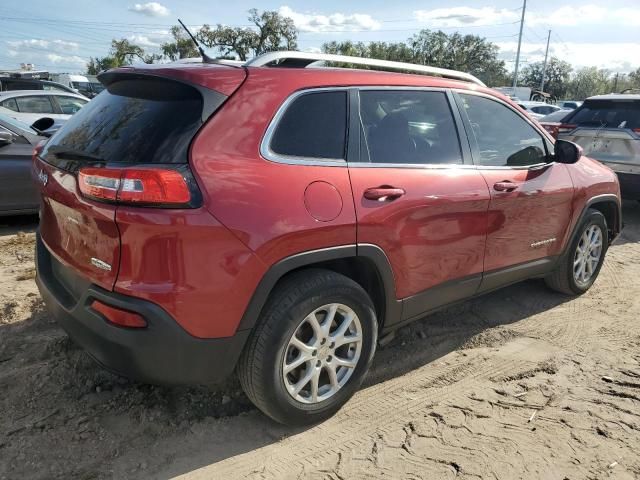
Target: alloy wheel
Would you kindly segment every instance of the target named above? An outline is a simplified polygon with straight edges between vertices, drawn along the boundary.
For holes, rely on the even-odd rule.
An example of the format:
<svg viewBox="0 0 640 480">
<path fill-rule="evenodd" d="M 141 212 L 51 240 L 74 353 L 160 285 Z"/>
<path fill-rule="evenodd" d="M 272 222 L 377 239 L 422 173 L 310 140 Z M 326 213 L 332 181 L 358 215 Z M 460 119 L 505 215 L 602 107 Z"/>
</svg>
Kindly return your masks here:
<svg viewBox="0 0 640 480">
<path fill-rule="evenodd" d="M 331 398 L 346 384 L 353 373 L 360 358 L 362 346 L 362 329 L 360 319 L 350 307 L 339 303 L 332 303 L 317 308 L 303 319 L 288 342 L 283 361 L 282 370 L 286 390 L 294 399 L 302 403 L 315 404 Z"/>
<path fill-rule="evenodd" d="M 590 225 L 583 233 L 578 244 L 574 257 L 573 269 L 574 279 L 577 284 L 583 287 L 589 283 L 596 271 L 602 255 L 603 241 L 603 234 L 601 228 L 597 225 Z"/>
</svg>

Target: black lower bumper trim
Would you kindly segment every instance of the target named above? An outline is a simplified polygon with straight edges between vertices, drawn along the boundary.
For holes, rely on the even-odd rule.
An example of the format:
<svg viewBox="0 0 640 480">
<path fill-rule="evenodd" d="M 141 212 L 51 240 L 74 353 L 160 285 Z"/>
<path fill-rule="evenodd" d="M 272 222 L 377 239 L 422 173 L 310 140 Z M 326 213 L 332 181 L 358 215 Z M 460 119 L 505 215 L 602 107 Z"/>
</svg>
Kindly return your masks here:
<svg viewBox="0 0 640 480">
<path fill-rule="evenodd" d="M 106 368 L 121 375 L 147 383 L 177 385 L 213 384 L 222 381 L 232 373 L 250 331 L 240 331 L 230 338 L 202 339 L 191 336 L 165 311 L 157 305 L 147 301 L 107 291 L 88 282 L 79 295 L 77 289 L 72 293 L 66 292 L 65 285 L 56 278 L 62 266 L 58 265 L 53 270 L 52 265 L 58 262 L 49 252 L 38 235 L 36 246 L 36 281 L 43 299 L 48 309 L 71 338 L 90 354 L 94 359 Z M 109 323 L 89 307 L 93 299 L 140 314 L 147 320 L 148 327 L 143 329 L 122 328 Z"/>
</svg>

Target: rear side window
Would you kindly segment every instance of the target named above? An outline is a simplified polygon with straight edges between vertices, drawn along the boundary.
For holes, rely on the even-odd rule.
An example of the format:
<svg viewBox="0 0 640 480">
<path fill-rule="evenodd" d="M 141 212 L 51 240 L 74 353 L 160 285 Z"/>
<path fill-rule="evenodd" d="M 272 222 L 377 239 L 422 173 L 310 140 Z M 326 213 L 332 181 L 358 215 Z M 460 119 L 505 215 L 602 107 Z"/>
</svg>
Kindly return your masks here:
<svg viewBox="0 0 640 480">
<path fill-rule="evenodd" d="M 79 111 L 88 101 L 74 97 L 66 96 L 55 96 L 61 109 L 63 114 L 67 114 L 72 115 Z"/>
<path fill-rule="evenodd" d="M 347 116 L 347 91 L 331 91 L 329 92 L 316 92 L 304 94 L 295 99 L 288 107 L 278 122 L 270 144 L 270 149 L 273 153 L 286 156 L 325 159 L 345 159 L 345 153 Z"/>
<path fill-rule="evenodd" d="M 49 97 L 47 96 L 24 96 L 24 97 L 15 97 L 19 112 L 26 113 L 50 114 L 55 112 Z"/>
<path fill-rule="evenodd" d="M 546 162 L 546 148 L 541 135 L 528 123 L 511 109 L 499 102 L 476 95 L 460 94 L 461 104 L 468 118 L 472 135 L 478 147 L 479 155 L 475 162 L 483 166 L 502 166 L 517 167 L 534 165 Z"/>
<path fill-rule="evenodd" d="M 620 128 L 635 129 L 640 128 L 640 100 L 636 101 L 617 101 L 598 100 L 594 101 L 587 101 L 575 111 L 573 115 L 564 121 L 581 126 L 589 127 L 590 126 L 608 128 Z"/>
<path fill-rule="evenodd" d="M 367 153 L 371 163 L 405 164 L 463 164 L 458 134 L 447 98 L 443 92 L 416 91 L 387 91 L 365 90 L 360 92 L 360 114 L 366 145 L 364 149 L 365 161 Z"/>
<path fill-rule="evenodd" d="M 187 163 L 189 144 L 202 123 L 203 102 L 200 93 L 194 88 L 167 79 L 126 79 L 110 84 L 106 91 L 88 103 L 69 119 L 60 131 L 49 140 L 42 154 L 50 162 L 50 157 L 123 163 Z"/>
<path fill-rule="evenodd" d="M 15 98 L 11 98 L 0 102 L 0 106 L 1 106 L 10 110 L 17 112 L 18 110 L 17 104 Z"/>
</svg>

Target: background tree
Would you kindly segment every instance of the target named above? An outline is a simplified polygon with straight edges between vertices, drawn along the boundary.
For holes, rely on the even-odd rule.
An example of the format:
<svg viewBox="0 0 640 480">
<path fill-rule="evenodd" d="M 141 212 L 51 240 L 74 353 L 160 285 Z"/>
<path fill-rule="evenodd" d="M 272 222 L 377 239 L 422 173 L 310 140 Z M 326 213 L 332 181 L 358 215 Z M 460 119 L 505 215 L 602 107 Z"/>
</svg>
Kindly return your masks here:
<svg viewBox="0 0 640 480">
<path fill-rule="evenodd" d="M 441 31 L 423 30 L 405 42 L 389 43 L 385 42 L 355 43 L 349 41 L 325 43 L 322 48 L 325 53 L 331 53 L 405 62 L 439 67 L 469 72 L 482 80 L 489 85 L 497 86 L 504 84 L 507 80 L 507 72 L 503 61 L 498 59 L 498 46 L 481 37 L 473 35 L 447 34 Z"/>
<path fill-rule="evenodd" d="M 632 86 L 635 87 L 640 88 L 640 67 L 638 67 L 635 71 L 630 73 L 629 77 L 632 83 Z"/>
<path fill-rule="evenodd" d="M 189 36 L 187 35 L 182 26 L 178 25 L 171 27 L 170 33 L 173 38 L 173 42 L 167 42 L 162 44 L 161 47 L 162 52 L 165 57 L 172 61 L 185 58 L 199 57 L 199 53 L 195 45 Z"/>
<path fill-rule="evenodd" d="M 219 24 L 214 28 L 205 24 L 197 34 L 198 40 L 204 45 L 210 48 L 216 48 L 223 57 L 237 57 L 241 60 L 246 61 L 249 57 L 272 51 L 283 50 L 297 50 L 297 31 L 292 19 L 281 16 L 277 11 L 265 11 L 259 14 L 257 9 L 250 9 L 248 18 L 256 27 L 230 27 Z"/>
<path fill-rule="evenodd" d="M 458 33 L 448 34 L 440 31 L 423 30 L 409 39 L 409 43 L 414 53 L 414 62 L 417 63 L 468 72 L 479 78 L 489 85 L 498 86 L 506 81 L 507 74 L 504 62 L 498 58 L 499 47 L 486 39 L 476 35 L 462 35 Z"/>
<path fill-rule="evenodd" d="M 572 68 L 570 64 L 555 57 L 551 57 L 547 65 L 545 77 L 544 91 L 558 98 L 564 98 L 567 91 L 572 72 Z M 542 61 L 526 65 L 522 70 L 519 82 L 522 86 L 527 86 L 533 89 L 539 89 L 542 77 L 542 73 L 544 65 Z"/>
<path fill-rule="evenodd" d="M 595 95 L 610 93 L 613 87 L 610 80 L 610 72 L 606 70 L 595 67 L 585 67 L 578 70 L 570 82 L 568 82 L 566 96 L 571 99 L 582 100 L 590 96 Z"/>
<path fill-rule="evenodd" d="M 156 54 L 147 55 L 142 47 L 136 45 L 125 39 L 116 40 L 114 38 L 111 43 L 111 48 L 107 56 L 100 58 L 98 57 L 90 58 L 87 68 L 87 74 L 92 75 L 96 75 L 102 71 L 109 69 L 131 64 L 137 58 L 147 63 L 152 63 L 162 58 L 162 55 Z"/>
</svg>

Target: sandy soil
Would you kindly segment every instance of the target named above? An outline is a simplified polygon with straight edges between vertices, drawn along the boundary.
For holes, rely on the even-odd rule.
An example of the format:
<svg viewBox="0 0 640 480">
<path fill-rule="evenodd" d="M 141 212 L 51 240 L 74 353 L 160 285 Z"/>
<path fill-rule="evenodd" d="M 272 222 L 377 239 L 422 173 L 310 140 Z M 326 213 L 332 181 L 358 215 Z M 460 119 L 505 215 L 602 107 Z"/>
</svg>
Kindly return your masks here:
<svg viewBox="0 0 640 480">
<path fill-rule="evenodd" d="M 400 331 L 398 337 L 379 352 L 365 386 L 334 418 L 310 429 L 289 429 L 275 424 L 253 409 L 233 379 L 219 388 L 162 388 L 134 383 L 103 371 L 77 348 L 44 311 L 33 281 L 33 234 L 0 236 L 0 478 L 183 478 L 191 479 L 244 478 L 276 479 L 441 478 L 640 479 L 640 206 L 628 205 L 625 209 L 626 230 L 610 250 L 600 277 L 590 292 L 573 300 L 548 291 L 541 281 L 529 281 L 441 312 Z"/>
</svg>

